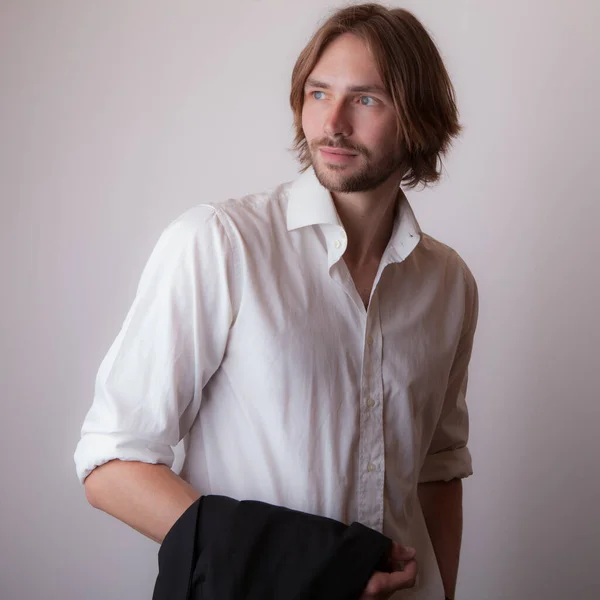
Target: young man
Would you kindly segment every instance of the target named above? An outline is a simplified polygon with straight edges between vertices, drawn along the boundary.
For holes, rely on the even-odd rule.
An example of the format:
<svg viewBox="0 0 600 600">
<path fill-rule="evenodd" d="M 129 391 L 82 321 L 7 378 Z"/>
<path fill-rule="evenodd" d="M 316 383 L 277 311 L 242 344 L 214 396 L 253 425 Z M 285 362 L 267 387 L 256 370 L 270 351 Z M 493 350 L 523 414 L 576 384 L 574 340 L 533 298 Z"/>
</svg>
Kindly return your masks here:
<svg viewBox="0 0 600 600">
<path fill-rule="evenodd" d="M 75 456 L 78 475 L 92 504 L 160 543 L 178 518 L 202 495 L 216 494 L 271 503 L 346 522 L 358 521 L 396 540 L 395 558 L 407 561 L 403 572 L 373 573 L 362 599 L 395 597 L 437 600 L 454 595 L 462 531 L 462 478 L 472 474 L 465 395 L 468 369 L 477 317 L 477 288 L 469 269 L 454 251 L 421 231 L 401 187 L 438 181 L 440 159 L 460 130 L 453 88 L 436 47 L 418 20 L 407 11 L 370 4 L 345 8 L 331 17 L 315 34 L 293 68 L 291 97 L 302 173 L 298 179 L 261 194 L 192 208 L 165 229 L 143 272 L 135 300 L 98 373 L 94 401 L 84 423 Z M 181 477 L 171 471 L 173 448 L 186 435 L 187 447 Z M 416 581 L 415 547 L 420 573 Z"/>
</svg>

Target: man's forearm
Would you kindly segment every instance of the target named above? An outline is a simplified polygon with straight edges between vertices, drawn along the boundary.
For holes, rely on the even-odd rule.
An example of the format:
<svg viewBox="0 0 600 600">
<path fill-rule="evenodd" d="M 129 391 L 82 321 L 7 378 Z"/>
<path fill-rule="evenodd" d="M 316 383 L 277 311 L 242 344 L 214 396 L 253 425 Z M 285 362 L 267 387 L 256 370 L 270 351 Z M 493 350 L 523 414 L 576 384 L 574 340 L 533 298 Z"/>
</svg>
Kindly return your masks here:
<svg viewBox="0 0 600 600">
<path fill-rule="evenodd" d="M 446 597 L 454 598 L 459 562 L 462 533 L 462 482 L 459 478 L 446 482 L 432 482 L 419 484 L 418 489 L 419 498 L 442 578 Z"/>
<path fill-rule="evenodd" d="M 139 532 L 160 544 L 170 529 L 181 515 L 200 497 L 200 493 L 178 476 L 165 465 L 146 464 L 141 462 L 113 460 L 93 470 L 85 481 L 86 495 L 90 504 L 120 520 Z"/>
</svg>

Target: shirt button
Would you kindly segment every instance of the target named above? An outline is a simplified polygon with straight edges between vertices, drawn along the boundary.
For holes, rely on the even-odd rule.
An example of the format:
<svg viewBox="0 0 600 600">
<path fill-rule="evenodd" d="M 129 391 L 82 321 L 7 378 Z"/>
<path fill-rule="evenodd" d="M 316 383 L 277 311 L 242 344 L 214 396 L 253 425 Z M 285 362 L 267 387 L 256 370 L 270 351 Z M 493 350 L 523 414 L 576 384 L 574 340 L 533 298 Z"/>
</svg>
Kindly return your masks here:
<svg viewBox="0 0 600 600">
<path fill-rule="evenodd" d="M 369 345 L 373 345 L 374 340 L 373 339 L 371 336 L 368 336 L 366 341 L 367 341 L 368 346 Z"/>
<path fill-rule="evenodd" d="M 338 249 L 341 247 L 342 243 L 340 240 L 336 240 L 334 244 L 335 248 Z"/>
<path fill-rule="evenodd" d="M 372 463 L 370 463 L 367 467 L 368 472 L 372 472 L 375 471 L 375 465 Z"/>
<path fill-rule="evenodd" d="M 375 404 L 374 400 L 370 397 L 369 397 L 367 402 L 367 406 L 370 408 L 373 408 Z"/>
</svg>

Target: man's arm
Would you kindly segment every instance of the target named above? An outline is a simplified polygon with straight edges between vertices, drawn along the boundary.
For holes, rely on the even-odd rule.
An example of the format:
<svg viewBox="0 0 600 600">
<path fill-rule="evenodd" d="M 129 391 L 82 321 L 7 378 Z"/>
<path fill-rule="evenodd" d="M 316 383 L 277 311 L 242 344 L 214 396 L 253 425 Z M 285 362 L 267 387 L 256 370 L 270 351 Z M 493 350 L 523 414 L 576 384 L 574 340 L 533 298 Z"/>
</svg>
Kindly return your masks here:
<svg viewBox="0 0 600 600">
<path fill-rule="evenodd" d="M 86 496 L 91 505 L 113 516 L 139 532 L 160 544 L 177 519 L 200 497 L 199 493 L 164 464 L 151 464 L 134 461 L 113 460 L 94 469 L 85 480 Z"/>
<path fill-rule="evenodd" d="M 418 484 L 418 491 L 419 498 L 442 578 L 446 598 L 454 598 L 459 563 L 459 559 L 462 535 L 462 479 L 454 479 L 448 482 L 442 481 L 436 481 Z"/>
<path fill-rule="evenodd" d="M 419 477 L 418 496 L 439 567 L 447 598 L 454 598 L 459 562 L 463 522 L 462 499 L 462 479 L 473 474 L 470 451 L 467 447 L 469 424 L 466 396 L 468 377 L 468 370 L 478 318 L 478 288 L 471 273 L 461 259 L 460 263 L 465 279 L 465 312 L 463 327 L 449 376 L 443 404 Z"/>
<path fill-rule="evenodd" d="M 203 388 L 219 367 L 225 352 L 230 327 L 238 308 L 232 291 L 235 284 L 229 240 L 214 208 L 205 204 L 191 209 L 174 221 L 163 231 L 143 270 L 134 300 L 119 333 L 101 364 L 95 382 L 93 403 L 84 421 L 74 458 L 79 479 L 84 482 L 88 501 L 95 507 L 115 517 L 160 544 L 175 522 L 201 494 L 170 470 L 174 457 L 173 449 L 190 430 L 199 413 Z"/>
</svg>

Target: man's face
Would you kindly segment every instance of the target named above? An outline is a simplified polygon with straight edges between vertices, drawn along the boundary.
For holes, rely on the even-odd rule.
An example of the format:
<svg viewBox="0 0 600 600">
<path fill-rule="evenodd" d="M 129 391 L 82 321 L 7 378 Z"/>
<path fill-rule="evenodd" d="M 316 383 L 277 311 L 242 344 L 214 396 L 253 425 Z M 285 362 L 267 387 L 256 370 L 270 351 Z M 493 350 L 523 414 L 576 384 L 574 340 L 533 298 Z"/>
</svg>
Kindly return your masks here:
<svg viewBox="0 0 600 600">
<path fill-rule="evenodd" d="M 396 139 L 397 126 L 395 111 L 391 99 L 385 91 L 372 56 L 364 43 L 353 34 L 344 34 L 332 42 L 326 49 L 311 73 L 305 86 L 302 116 L 302 127 L 309 146 L 313 167 L 321 184 L 331 192 L 349 193 L 372 190 L 399 171 L 402 156 L 401 149 Z M 342 149 L 353 154 L 341 155 L 325 151 L 329 150 Z"/>
</svg>

